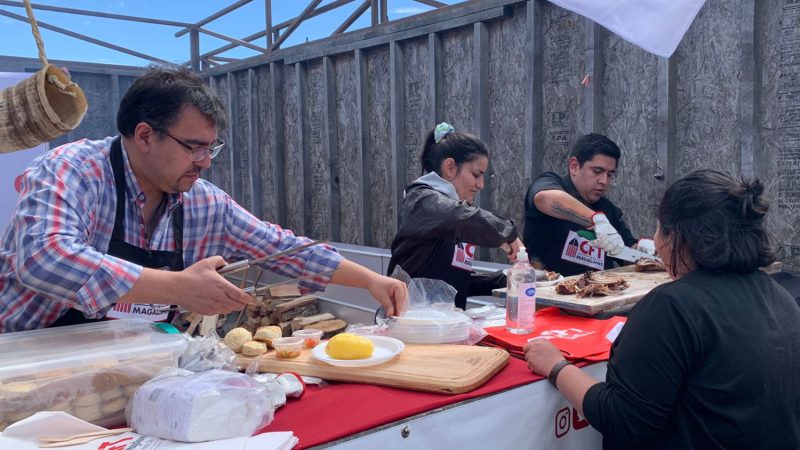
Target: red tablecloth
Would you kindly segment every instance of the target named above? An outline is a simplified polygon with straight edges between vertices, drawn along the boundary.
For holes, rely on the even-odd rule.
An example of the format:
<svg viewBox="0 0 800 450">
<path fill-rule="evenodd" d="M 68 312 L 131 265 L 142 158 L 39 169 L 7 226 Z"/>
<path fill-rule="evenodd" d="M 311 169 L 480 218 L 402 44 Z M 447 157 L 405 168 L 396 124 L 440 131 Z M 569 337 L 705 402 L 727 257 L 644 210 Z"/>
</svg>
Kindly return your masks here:
<svg viewBox="0 0 800 450">
<path fill-rule="evenodd" d="M 502 391 L 541 379 L 528 370 L 525 361 L 510 358 L 509 364 L 482 386 L 469 393 L 453 395 L 420 392 L 372 385 L 334 382 L 322 389 L 311 385 L 301 399 L 290 399 L 286 405 L 276 411 L 275 421 L 260 431 L 293 431 L 299 439 L 298 449 L 305 448 L 329 442 L 421 413 L 461 401 Z"/>
<path fill-rule="evenodd" d="M 625 317 L 614 317 L 603 320 L 576 316 L 565 313 L 554 307 L 548 307 L 535 312 L 535 329 L 531 334 L 523 335 L 518 335 L 508 332 L 504 326 L 485 328 L 488 335 L 483 339 L 482 344 L 507 349 L 512 355 L 524 358 L 523 348 L 529 339 L 536 337 L 545 337 L 553 344 L 560 349 L 566 358 L 574 362 L 586 361 L 591 362 L 608 360 L 611 344 L 626 321 Z"/>
</svg>

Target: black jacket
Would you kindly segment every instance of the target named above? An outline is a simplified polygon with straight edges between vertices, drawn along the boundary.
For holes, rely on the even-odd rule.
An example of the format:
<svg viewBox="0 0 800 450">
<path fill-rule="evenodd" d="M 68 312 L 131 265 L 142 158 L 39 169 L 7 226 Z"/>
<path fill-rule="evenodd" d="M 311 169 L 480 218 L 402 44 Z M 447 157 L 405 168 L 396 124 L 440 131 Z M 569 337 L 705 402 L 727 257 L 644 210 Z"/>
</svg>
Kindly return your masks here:
<svg viewBox="0 0 800 450">
<path fill-rule="evenodd" d="M 457 290 L 455 305 L 464 309 L 467 295 L 489 295 L 492 287 L 505 286 L 505 277 L 501 274 L 492 276 L 487 284 L 486 277 L 476 278 L 470 271 L 453 265 L 457 247 L 467 243 L 479 246 L 498 247 L 503 244 L 514 241 L 518 236 L 518 231 L 513 221 L 499 217 L 487 211 L 459 199 L 452 185 L 434 173 L 429 173 L 408 186 L 399 211 L 399 226 L 391 247 L 392 253 L 387 274 L 391 275 L 396 265 L 400 265 L 412 278 L 427 278 L 444 280 Z M 475 288 L 482 285 L 482 289 Z"/>
</svg>

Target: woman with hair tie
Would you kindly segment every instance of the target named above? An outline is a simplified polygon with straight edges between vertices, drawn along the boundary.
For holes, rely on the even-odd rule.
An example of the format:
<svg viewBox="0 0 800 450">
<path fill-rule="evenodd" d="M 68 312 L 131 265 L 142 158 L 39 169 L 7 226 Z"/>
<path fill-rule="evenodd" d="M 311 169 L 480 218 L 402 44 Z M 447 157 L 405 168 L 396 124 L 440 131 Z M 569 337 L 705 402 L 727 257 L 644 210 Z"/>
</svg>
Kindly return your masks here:
<svg viewBox="0 0 800 450">
<path fill-rule="evenodd" d="M 774 260 L 764 222 L 768 207 L 760 181 L 739 181 L 714 170 L 698 170 L 674 183 L 666 192 L 659 207 L 655 246 L 674 280 L 652 290 L 633 309 L 624 328 L 612 346 L 605 382 L 598 382 L 564 360 L 559 351 L 545 340 L 535 339 L 524 348 L 531 371 L 549 377 L 550 381 L 604 436 L 604 448 L 669 449 L 800 449 L 800 316 L 800 309 L 791 296 L 760 269 Z"/>
<path fill-rule="evenodd" d="M 503 247 L 512 263 L 521 245 L 516 225 L 510 220 L 495 215 L 474 205 L 475 196 L 484 186 L 483 178 L 489 163 L 489 155 L 484 143 L 474 135 L 456 130 L 448 123 L 441 123 L 428 133 L 420 159 L 423 175 L 406 188 L 404 198 L 399 210 L 399 227 L 391 245 L 392 255 L 388 269 L 390 276 L 397 264 L 413 278 L 429 278 L 443 280 L 456 289 L 455 306 L 465 309 L 467 295 L 491 295 L 492 288 L 505 287 L 506 280 L 503 274 L 483 276 L 472 273 L 472 262 L 477 246 Z"/>
</svg>

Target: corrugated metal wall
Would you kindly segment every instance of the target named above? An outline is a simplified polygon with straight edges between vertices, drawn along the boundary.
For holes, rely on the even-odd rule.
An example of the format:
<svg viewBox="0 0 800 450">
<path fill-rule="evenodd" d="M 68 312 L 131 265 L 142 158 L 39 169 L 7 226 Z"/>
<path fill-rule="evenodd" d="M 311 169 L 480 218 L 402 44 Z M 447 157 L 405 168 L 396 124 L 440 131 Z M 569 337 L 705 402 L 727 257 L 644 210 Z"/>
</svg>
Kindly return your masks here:
<svg viewBox="0 0 800 450">
<path fill-rule="evenodd" d="M 570 143 L 579 132 L 600 131 L 618 142 L 623 150 L 618 180 L 609 195 L 623 209 L 634 232 L 645 237 L 655 231 L 655 208 L 669 182 L 697 168 L 714 167 L 736 174 L 755 175 L 766 181 L 772 202 L 769 223 L 787 270 L 800 274 L 800 4 L 795 0 L 707 0 L 672 59 L 655 57 L 585 19 L 542 0 L 486 0 L 467 3 L 337 37 L 280 50 L 267 58 L 256 58 L 208 70 L 203 74 L 228 103 L 233 126 L 221 136 L 232 144 L 215 160 L 208 177 L 261 217 L 304 234 L 354 244 L 388 247 L 395 232 L 396 207 L 406 184 L 419 175 L 418 158 L 425 132 L 442 119 L 482 137 L 491 149 L 491 176 L 479 199 L 482 206 L 522 223 L 524 194 L 531 180 L 543 170 L 563 171 Z M 75 78 L 89 95 L 90 112 L 79 129 L 55 143 L 86 136 L 100 137 L 113 133 L 116 104 L 137 71 L 71 67 Z M 39 69 L 35 60 L 29 60 L 30 70 Z M 20 70 L 8 67 L 2 60 L 0 70 Z M 497 253 L 480 256 L 499 260 Z"/>
<path fill-rule="evenodd" d="M 765 179 L 773 204 L 769 222 L 787 270 L 800 274 L 800 5 L 796 0 L 758 1 L 708 0 L 671 59 L 655 57 L 579 16 L 541 0 L 522 1 L 488 0 L 468 3 L 388 25 L 383 34 L 368 30 L 284 50 L 267 59 L 258 59 L 205 72 L 211 82 L 229 102 L 234 117 L 230 151 L 215 162 L 210 177 L 262 217 L 314 237 L 328 237 L 341 242 L 388 247 L 395 230 L 396 208 L 404 186 L 419 175 L 418 157 L 425 132 L 442 119 L 480 136 L 490 146 L 492 173 L 479 200 L 484 207 L 522 223 L 524 194 L 533 177 L 544 170 L 563 171 L 571 140 L 578 134 L 593 131 L 606 133 L 623 148 L 618 181 L 608 196 L 622 207 L 634 232 L 645 237 L 655 232 L 655 208 L 669 182 L 698 168 L 710 167 Z"/>
</svg>

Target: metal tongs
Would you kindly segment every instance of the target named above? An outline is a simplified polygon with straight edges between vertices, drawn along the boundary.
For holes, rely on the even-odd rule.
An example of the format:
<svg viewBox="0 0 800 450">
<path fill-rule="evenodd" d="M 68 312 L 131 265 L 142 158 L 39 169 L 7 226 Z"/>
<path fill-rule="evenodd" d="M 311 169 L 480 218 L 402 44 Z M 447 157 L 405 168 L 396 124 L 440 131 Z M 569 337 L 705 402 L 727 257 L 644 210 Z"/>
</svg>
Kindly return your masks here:
<svg viewBox="0 0 800 450">
<path fill-rule="evenodd" d="M 294 247 L 277 253 L 253 260 L 246 259 L 229 264 L 227 264 L 216 271 L 221 275 L 227 276 L 247 270 L 252 266 L 261 263 L 305 249 L 312 246 L 328 242 L 328 240 L 316 240 L 297 247 Z"/>
<path fill-rule="evenodd" d="M 271 284 L 258 287 L 254 287 L 256 286 L 245 288 L 243 291 L 248 294 L 255 296 L 267 291 L 271 288 L 279 285 L 290 284 L 303 280 L 318 277 L 326 276 L 334 273 L 336 269 L 335 269 L 322 272 L 289 279 Z"/>
</svg>

